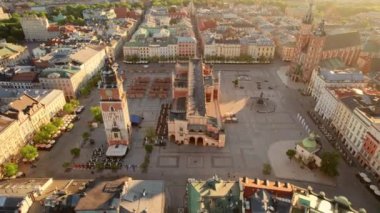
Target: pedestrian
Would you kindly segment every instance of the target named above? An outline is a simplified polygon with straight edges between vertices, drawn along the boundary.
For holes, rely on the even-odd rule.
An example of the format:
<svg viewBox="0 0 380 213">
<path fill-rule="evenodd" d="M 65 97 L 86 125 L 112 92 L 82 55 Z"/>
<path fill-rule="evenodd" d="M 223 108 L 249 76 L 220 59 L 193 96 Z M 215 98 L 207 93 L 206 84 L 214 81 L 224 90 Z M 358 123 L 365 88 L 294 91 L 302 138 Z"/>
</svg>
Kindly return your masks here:
<svg viewBox="0 0 380 213">
<path fill-rule="evenodd" d="M 132 168 L 135 173 L 135 171 L 136 165 L 132 165 Z"/>
<path fill-rule="evenodd" d="M 127 172 L 129 169 L 129 164 L 127 164 L 126 166 Z"/>
</svg>

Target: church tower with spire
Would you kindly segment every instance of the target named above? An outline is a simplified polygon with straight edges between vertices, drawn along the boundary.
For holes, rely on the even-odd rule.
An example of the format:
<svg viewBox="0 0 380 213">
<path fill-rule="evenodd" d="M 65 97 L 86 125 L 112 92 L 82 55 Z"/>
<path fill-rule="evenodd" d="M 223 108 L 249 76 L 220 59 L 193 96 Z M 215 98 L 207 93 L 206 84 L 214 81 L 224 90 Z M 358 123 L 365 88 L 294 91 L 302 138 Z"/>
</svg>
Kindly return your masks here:
<svg viewBox="0 0 380 213">
<path fill-rule="evenodd" d="M 313 27 L 313 22 L 314 18 L 313 13 L 313 3 L 311 2 L 310 1 L 308 10 L 304 17 L 303 17 L 299 32 L 297 36 L 296 43 L 295 52 L 295 56 L 291 65 L 290 70 L 292 80 L 298 81 L 299 80 L 303 80 L 303 73 L 304 63 L 306 62 L 307 52 L 312 35 Z"/>
<path fill-rule="evenodd" d="M 126 145 L 120 147 L 129 148 L 131 133 L 131 126 L 130 117 L 127 100 L 126 93 L 123 88 L 122 79 L 119 75 L 118 70 L 119 66 L 110 59 L 106 59 L 106 64 L 104 69 L 101 73 L 101 83 L 99 84 L 100 104 L 106 135 L 106 139 L 109 147 L 113 146 L 119 147 L 119 145 Z"/>
</svg>

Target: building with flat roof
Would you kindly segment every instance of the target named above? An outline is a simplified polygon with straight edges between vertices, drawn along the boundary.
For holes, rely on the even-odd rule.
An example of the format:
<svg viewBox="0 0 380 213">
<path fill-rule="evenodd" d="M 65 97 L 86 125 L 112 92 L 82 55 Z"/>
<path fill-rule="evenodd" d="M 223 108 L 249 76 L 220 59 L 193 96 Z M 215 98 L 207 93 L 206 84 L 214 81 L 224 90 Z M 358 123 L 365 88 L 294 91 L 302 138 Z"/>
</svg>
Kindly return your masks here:
<svg viewBox="0 0 380 213">
<path fill-rule="evenodd" d="M 171 141 L 180 144 L 190 144 L 204 146 L 224 147 L 225 143 L 225 134 L 222 122 L 219 103 L 220 95 L 220 75 L 216 76 L 214 75 L 212 67 L 202 63 L 201 59 L 190 59 L 188 66 L 182 66 L 177 64 L 175 68 L 175 73 L 172 74 L 172 96 L 173 98 L 168 121 L 168 136 Z"/>
<path fill-rule="evenodd" d="M 66 52 L 61 54 L 63 55 L 58 57 L 60 61 L 59 63 L 63 63 L 63 65 L 56 64 L 41 71 L 39 76 L 39 80 L 41 84 L 44 89 L 58 89 L 63 90 L 66 98 L 69 99 L 75 98 L 79 93 L 81 87 L 87 83 L 89 79 L 90 79 L 99 72 L 99 70 L 103 67 L 106 55 L 104 46 L 88 46 L 83 48 L 72 50 L 64 51 Z"/>
<path fill-rule="evenodd" d="M 125 182 L 124 189 L 124 193 L 122 193 L 120 203 L 120 213 L 148 212 L 153 211 L 156 213 L 162 213 L 167 212 L 166 204 L 165 199 L 166 201 L 164 182 L 160 180 L 133 180 L 130 178 Z"/>
<path fill-rule="evenodd" d="M 207 180 L 202 180 L 188 179 L 186 188 L 187 212 L 191 213 L 206 212 L 232 212 L 241 213 L 245 212 L 242 201 L 243 201 L 243 191 L 241 185 L 238 181 L 223 180 L 215 175 L 215 176 Z"/>
<path fill-rule="evenodd" d="M 321 62 L 319 67 L 315 68 L 312 74 L 308 87 L 308 91 L 314 98 L 318 100 L 321 95 L 322 91 L 325 87 L 333 88 L 334 87 L 338 88 L 339 87 L 364 88 L 368 84 L 368 80 L 362 72 L 356 68 L 346 66 L 343 61 L 338 58 L 334 58 L 332 59 L 328 59 Z"/>
<path fill-rule="evenodd" d="M 122 194 L 125 182 L 124 178 L 111 181 L 99 181 L 94 183 L 90 186 L 88 188 L 85 192 L 86 196 L 82 197 L 79 201 L 75 208 L 75 212 L 79 213 L 84 212 L 82 213 L 91 212 L 97 212 L 101 213 L 105 212 L 114 213 L 118 213 L 120 210 L 120 195 Z"/>
<path fill-rule="evenodd" d="M 35 198 L 45 191 L 52 183 L 54 181 L 50 178 L 24 178 L 20 179 L 14 179 L 0 182 L 0 212 L 14 212 L 27 213 L 35 200 Z"/>
</svg>

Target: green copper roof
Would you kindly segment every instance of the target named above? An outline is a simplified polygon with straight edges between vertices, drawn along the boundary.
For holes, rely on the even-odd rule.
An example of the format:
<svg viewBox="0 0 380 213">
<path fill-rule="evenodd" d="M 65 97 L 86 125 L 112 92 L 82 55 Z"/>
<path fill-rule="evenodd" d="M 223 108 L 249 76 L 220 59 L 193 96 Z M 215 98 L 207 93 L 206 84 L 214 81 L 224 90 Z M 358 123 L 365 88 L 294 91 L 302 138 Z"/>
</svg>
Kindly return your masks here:
<svg viewBox="0 0 380 213">
<path fill-rule="evenodd" d="M 69 78 L 71 77 L 80 70 L 75 68 L 46 68 L 41 72 L 39 77 L 44 78 Z"/>
<path fill-rule="evenodd" d="M 300 142 L 299 145 L 302 146 L 302 147 L 310 152 L 313 152 L 317 150 L 318 149 L 318 145 L 316 141 L 316 135 L 313 133 L 311 133 L 311 134 Z"/>
<path fill-rule="evenodd" d="M 66 19 L 66 16 L 65 16 L 60 13 L 58 15 L 53 17 L 53 21 L 56 22 L 62 21 Z"/>
<path fill-rule="evenodd" d="M 21 52 L 25 50 L 25 47 L 17 45 L 10 43 L 1 43 L 0 46 L 0 58 L 6 58 L 14 54 Z"/>
</svg>

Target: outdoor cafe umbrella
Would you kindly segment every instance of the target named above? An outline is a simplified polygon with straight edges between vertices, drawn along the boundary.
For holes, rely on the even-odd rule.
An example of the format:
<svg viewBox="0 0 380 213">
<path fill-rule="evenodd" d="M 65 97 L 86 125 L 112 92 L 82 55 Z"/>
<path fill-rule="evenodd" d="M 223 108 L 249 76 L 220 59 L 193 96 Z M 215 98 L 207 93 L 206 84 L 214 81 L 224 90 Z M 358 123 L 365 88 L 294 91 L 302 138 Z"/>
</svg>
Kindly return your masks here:
<svg viewBox="0 0 380 213">
<path fill-rule="evenodd" d="M 363 178 L 367 178 L 365 177 L 369 178 L 368 177 L 365 173 L 362 172 L 358 174 Z"/>
<path fill-rule="evenodd" d="M 376 196 L 380 196 L 380 190 L 375 190 L 374 193 Z"/>
<path fill-rule="evenodd" d="M 363 181 L 367 183 L 371 183 L 371 180 L 367 177 L 363 177 Z M 374 186 L 373 184 L 372 186 Z M 376 187 L 376 186 L 375 185 L 375 187 Z"/>
<path fill-rule="evenodd" d="M 368 187 L 374 191 L 378 191 L 379 190 L 376 185 L 371 185 Z"/>
</svg>

